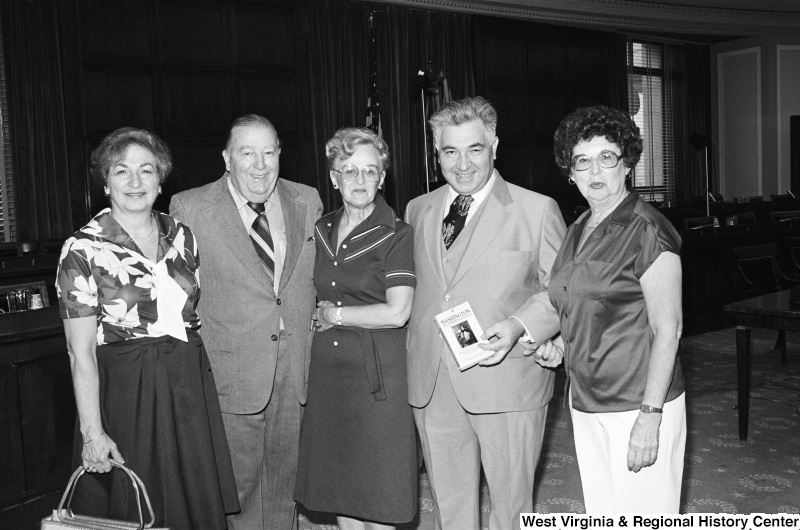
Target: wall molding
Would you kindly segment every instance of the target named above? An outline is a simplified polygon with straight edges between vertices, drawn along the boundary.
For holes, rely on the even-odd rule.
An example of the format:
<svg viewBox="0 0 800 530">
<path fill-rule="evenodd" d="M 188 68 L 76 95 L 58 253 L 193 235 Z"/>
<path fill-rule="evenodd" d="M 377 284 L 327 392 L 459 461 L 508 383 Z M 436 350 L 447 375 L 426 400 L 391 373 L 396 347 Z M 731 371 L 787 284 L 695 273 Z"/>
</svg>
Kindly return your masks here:
<svg viewBox="0 0 800 530">
<path fill-rule="evenodd" d="M 777 122 L 777 160 L 778 178 L 780 189 L 791 189 L 790 160 L 788 156 L 784 159 L 784 144 L 789 145 L 789 131 L 788 118 L 784 120 L 783 108 L 784 104 L 784 97 L 782 87 L 782 54 L 785 52 L 800 53 L 800 45 L 778 45 L 776 48 L 776 76 L 777 100 L 776 104 Z M 784 125 L 786 129 L 784 132 Z"/>
<path fill-rule="evenodd" d="M 729 200 L 733 197 L 727 197 L 727 186 L 729 179 L 722 177 L 727 175 L 726 170 L 726 136 L 727 130 L 725 125 L 726 103 L 724 82 L 725 60 L 737 56 L 754 54 L 756 63 L 754 75 L 756 82 L 756 130 L 757 170 L 757 195 L 763 195 L 763 151 L 762 128 L 762 64 L 760 47 L 754 47 L 723 53 L 717 54 L 718 88 L 717 94 L 719 111 L 718 116 L 718 150 L 717 155 L 719 159 L 719 178 L 720 192 Z"/>
<path fill-rule="evenodd" d="M 705 7 L 646 2 L 634 0 L 505 0 L 488 2 L 476 0 L 374 0 L 382 3 L 474 14 L 529 20 L 562 25 L 586 26 L 601 30 L 629 32 L 655 32 L 740 37 L 771 34 L 800 34 L 800 12 L 733 9 L 714 7 Z"/>
</svg>

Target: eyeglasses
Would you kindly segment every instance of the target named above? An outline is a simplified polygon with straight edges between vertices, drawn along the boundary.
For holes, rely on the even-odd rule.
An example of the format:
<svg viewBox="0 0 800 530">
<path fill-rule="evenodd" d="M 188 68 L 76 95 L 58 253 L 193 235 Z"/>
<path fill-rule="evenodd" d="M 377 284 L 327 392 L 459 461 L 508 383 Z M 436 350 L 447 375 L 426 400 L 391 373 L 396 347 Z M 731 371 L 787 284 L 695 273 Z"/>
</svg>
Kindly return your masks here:
<svg viewBox="0 0 800 530">
<path fill-rule="evenodd" d="M 591 166 L 591 161 L 596 159 L 601 168 L 607 169 L 615 168 L 623 156 L 610 151 L 606 150 L 599 153 L 597 157 L 590 157 L 583 155 L 576 155 L 571 159 L 572 167 L 575 171 L 583 171 L 588 170 Z"/>
<path fill-rule="evenodd" d="M 377 182 L 380 178 L 380 173 L 375 167 L 366 167 L 360 170 L 357 166 L 350 164 L 343 166 L 341 170 L 337 170 L 333 169 L 332 171 L 339 173 L 343 181 L 347 182 L 351 182 L 355 180 L 360 173 L 366 181 L 373 182 Z"/>
</svg>

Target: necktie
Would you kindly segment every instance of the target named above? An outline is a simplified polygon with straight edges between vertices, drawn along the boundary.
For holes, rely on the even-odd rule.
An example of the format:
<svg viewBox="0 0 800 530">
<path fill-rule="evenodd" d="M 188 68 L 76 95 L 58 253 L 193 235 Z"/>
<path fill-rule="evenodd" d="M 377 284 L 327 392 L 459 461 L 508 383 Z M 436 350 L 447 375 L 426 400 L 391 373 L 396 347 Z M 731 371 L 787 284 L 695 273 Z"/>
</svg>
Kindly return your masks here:
<svg viewBox="0 0 800 530">
<path fill-rule="evenodd" d="M 451 205 L 449 212 L 443 221 L 442 230 L 442 236 L 446 250 L 450 247 L 463 229 L 465 225 L 470 206 L 474 199 L 471 195 L 458 195 Z"/>
<path fill-rule="evenodd" d="M 267 218 L 265 214 L 265 205 L 262 203 L 256 203 L 248 202 L 248 206 L 258 215 L 253 222 L 250 236 L 255 249 L 261 260 L 270 279 L 274 284 L 274 248 Z"/>
</svg>

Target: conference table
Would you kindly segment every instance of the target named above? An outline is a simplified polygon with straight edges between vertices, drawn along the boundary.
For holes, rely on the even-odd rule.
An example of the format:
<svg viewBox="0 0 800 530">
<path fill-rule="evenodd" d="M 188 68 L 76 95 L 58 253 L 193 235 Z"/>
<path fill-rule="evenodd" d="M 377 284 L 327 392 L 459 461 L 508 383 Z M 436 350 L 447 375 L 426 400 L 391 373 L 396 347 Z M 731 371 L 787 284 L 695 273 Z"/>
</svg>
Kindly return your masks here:
<svg viewBox="0 0 800 530">
<path fill-rule="evenodd" d="M 751 328 L 761 328 L 790 331 L 800 331 L 800 305 L 796 304 L 794 300 L 800 301 L 800 289 L 795 288 L 752 298 L 724 305 L 722 310 L 735 316 L 736 328 L 738 415 L 739 439 L 743 441 L 747 439 L 750 401 L 751 353 Z"/>
</svg>

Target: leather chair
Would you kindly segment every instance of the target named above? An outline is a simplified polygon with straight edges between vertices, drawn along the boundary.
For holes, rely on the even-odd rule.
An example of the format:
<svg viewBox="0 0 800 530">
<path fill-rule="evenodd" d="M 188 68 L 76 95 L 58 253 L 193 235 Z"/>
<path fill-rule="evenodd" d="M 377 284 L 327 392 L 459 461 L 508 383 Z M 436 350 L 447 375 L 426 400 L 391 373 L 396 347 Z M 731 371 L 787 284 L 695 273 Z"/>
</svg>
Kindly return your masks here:
<svg viewBox="0 0 800 530">
<path fill-rule="evenodd" d="M 711 227 L 715 226 L 715 222 L 718 222 L 716 217 L 710 216 L 708 217 L 692 217 L 683 219 L 684 227 L 685 230 L 690 230 L 701 229 L 707 227 Z"/>
<path fill-rule="evenodd" d="M 782 222 L 789 221 L 793 219 L 800 218 L 800 210 L 790 210 L 786 211 L 770 211 L 770 222 Z"/>
<path fill-rule="evenodd" d="M 742 247 L 733 247 L 732 249 L 742 284 L 742 298 L 749 298 L 763 295 L 783 290 L 800 285 L 800 281 L 797 277 L 786 274 L 780 264 L 778 247 L 776 243 Z M 782 364 L 787 365 L 786 340 L 785 331 L 780 330 L 774 348 L 780 350 Z"/>
<path fill-rule="evenodd" d="M 727 217 L 727 224 L 733 225 L 737 225 L 756 224 L 756 218 L 754 212 L 743 212 L 745 213 L 733 214 Z"/>
</svg>

